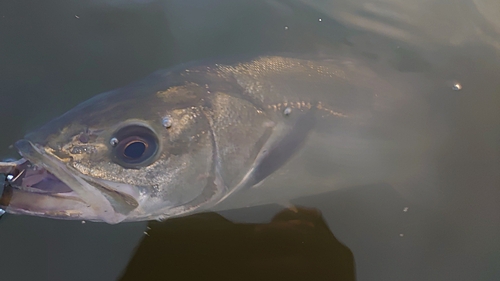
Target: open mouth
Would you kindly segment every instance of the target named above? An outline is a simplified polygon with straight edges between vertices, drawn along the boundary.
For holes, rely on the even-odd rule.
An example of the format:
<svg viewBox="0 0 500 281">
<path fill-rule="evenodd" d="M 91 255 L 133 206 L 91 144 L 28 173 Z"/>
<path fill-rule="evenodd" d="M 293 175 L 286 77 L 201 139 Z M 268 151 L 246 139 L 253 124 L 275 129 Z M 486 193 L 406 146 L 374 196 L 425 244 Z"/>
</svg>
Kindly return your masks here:
<svg viewBox="0 0 500 281">
<path fill-rule="evenodd" d="M 72 189 L 54 175 L 44 168 L 38 166 L 23 158 L 19 162 L 21 163 L 6 174 L 6 185 L 9 185 L 23 191 L 64 196 L 64 194 L 70 195 L 73 191 Z"/>
<path fill-rule="evenodd" d="M 0 163 L 0 172 L 6 175 L 3 194 L 0 198 L 0 209 L 5 209 L 8 213 L 23 214 L 62 219 L 80 219 L 113 223 L 121 222 L 127 217 L 128 213 L 137 207 L 137 201 L 131 196 L 119 192 L 101 183 L 80 176 L 63 162 L 42 147 L 25 140 L 20 140 L 15 144 L 23 158 L 15 162 L 5 163 Z"/>
<path fill-rule="evenodd" d="M 47 217 L 72 219 L 76 219 L 84 215 L 83 208 L 88 205 L 79 198 L 78 194 L 66 184 L 45 168 L 37 165 L 24 158 L 15 162 L 3 164 L 0 170 L 5 176 L 5 181 L 3 191 L 0 200 L 0 208 L 14 214 L 24 214 Z"/>
</svg>

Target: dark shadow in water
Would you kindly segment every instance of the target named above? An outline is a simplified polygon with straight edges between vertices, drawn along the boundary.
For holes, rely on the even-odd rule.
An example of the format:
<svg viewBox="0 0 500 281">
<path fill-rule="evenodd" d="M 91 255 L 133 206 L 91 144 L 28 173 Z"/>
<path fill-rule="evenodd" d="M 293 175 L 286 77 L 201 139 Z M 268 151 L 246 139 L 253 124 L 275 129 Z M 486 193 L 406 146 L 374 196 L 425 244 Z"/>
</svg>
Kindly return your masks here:
<svg viewBox="0 0 500 281">
<path fill-rule="evenodd" d="M 355 280 L 354 258 L 352 252 L 332 234 L 319 210 L 300 208 L 296 210 L 286 209 L 277 214 L 268 224 L 242 224 L 234 223 L 215 213 L 198 214 L 187 217 L 168 220 L 164 222 L 153 222 L 149 224 L 149 230 L 139 246 L 120 280 L 291 280 Z"/>
</svg>

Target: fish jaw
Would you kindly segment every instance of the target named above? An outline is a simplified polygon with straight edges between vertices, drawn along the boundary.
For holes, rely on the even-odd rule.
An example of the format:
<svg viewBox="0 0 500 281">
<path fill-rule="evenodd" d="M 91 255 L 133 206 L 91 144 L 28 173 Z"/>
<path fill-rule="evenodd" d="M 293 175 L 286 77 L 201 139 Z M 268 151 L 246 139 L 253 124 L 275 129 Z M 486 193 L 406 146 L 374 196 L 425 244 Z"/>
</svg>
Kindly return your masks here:
<svg viewBox="0 0 500 281">
<path fill-rule="evenodd" d="M 6 182 L 3 193 L 0 199 L 0 208 L 4 209 L 7 213 L 28 215 L 59 219 L 99 221 L 115 224 L 125 220 L 129 214 L 137 208 L 138 204 L 135 196 L 118 192 L 96 181 L 92 181 L 83 177 L 76 171 L 38 144 L 23 139 L 19 141 L 15 145 L 24 160 L 16 161 L 17 165 L 11 169 L 11 178 Z"/>
</svg>

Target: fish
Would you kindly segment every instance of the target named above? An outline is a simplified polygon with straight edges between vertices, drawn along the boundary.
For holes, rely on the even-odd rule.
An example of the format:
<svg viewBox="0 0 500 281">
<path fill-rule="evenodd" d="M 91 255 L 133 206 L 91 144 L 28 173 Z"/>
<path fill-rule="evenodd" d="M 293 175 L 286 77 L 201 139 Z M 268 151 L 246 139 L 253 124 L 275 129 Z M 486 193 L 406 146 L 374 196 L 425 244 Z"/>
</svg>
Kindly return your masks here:
<svg viewBox="0 0 500 281">
<path fill-rule="evenodd" d="M 430 103 L 438 88 L 430 73 L 407 73 L 390 66 L 383 68 L 380 61 L 353 57 L 305 58 L 290 56 L 257 56 L 243 59 L 228 58 L 184 64 L 156 72 L 137 82 L 93 97 L 17 141 L 14 146 L 22 157 L 17 161 L 0 163 L 0 172 L 7 176 L 0 207 L 8 213 L 59 219 L 96 221 L 112 224 L 132 221 L 159 220 L 207 211 L 217 211 L 271 203 L 286 204 L 295 198 L 378 182 L 389 183 L 405 196 L 416 200 L 431 201 L 435 187 L 435 151 L 446 137 L 446 131 L 435 118 Z"/>
</svg>

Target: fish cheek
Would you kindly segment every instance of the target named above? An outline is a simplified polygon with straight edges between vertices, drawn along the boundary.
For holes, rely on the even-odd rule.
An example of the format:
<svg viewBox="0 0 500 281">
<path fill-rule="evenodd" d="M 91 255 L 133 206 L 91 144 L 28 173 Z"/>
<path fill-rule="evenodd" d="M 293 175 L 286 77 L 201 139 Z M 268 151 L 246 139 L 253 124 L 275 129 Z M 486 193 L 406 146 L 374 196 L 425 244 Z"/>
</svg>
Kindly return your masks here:
<svg viewBox="0 0 500 281">
<path fill-rule="evenodd" d="M 215 180 L 216 158 L 214 151 L 214 140 L 206 117 L 195 109 L 177 110 L 170 113 L 173 121 L 171 128 L 165 130 L 161 137 L 163 142 L 162 147 L 162 153 L 157 161 L 154 165 L 155 169 L 154 175 L 155 179 L 159 184 L 159 190 L 155 191 L 161 200 L 153 200 L 158 204 L 162 204 L 166 207 L 180 206 L 192 202 L 196 199 L 202 204 L 209 200 L 210 195 L 205 198 L 201 198 L 207 194 L 211 194 L 210 190 L 214 188 L 213 184 Z M 187 119 L 185 116 L 191 116 Z"/>
<path fill-rule="evenodd" d="M 212 130 L 216 144 L 217 153 L 221 163 L 221 175 L 228 188 L 232 188 L 241 180 L 251 167 L 257 155 L 263 146 L 268 140 L 272 133 L 275 124 L 266 113 L 261 110 L 258 106 L 247 100 L 226 94 L 218 92 L 213 94 L 211 112 L 210 118 L 212 118 Z"/>
</svg>

